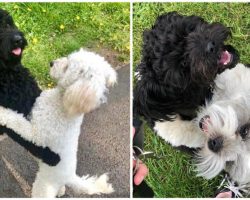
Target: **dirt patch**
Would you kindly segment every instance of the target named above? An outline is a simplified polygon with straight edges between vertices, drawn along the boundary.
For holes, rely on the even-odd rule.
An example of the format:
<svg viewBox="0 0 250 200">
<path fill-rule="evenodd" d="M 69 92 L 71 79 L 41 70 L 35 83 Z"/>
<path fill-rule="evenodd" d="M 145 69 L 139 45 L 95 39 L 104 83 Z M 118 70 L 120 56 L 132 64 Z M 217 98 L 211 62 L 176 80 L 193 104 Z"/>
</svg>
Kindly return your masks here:
<svg viewBox="0 0 250 200">
<path fill-rule="evenodd" d="M 113 68 L 117 70 L 129 64 L 129 63 L 124 62 L 124 58 L 122 57 L 121 57 L 120 53 L 110 49 L 106 47 L 95 44 L 90 45 L 92 46 L 87 47 L 88 50 L 95 52 L 99 54 L 105 58 L 111 65 Z"/>
<path fill-rule="evenodd" d="M 100 54 L 101 55 L 106 58 L 106 59 L 112 66 L 114 68 L 117 70 L 121 68 L 122 67 L 126 66 L 127 65 L 123 62 L 119 61 L 119 53 L 118 53 L 106 48 L 102 48 L 100 49 L 96 49 L 96 52 Z"/>
</svg>

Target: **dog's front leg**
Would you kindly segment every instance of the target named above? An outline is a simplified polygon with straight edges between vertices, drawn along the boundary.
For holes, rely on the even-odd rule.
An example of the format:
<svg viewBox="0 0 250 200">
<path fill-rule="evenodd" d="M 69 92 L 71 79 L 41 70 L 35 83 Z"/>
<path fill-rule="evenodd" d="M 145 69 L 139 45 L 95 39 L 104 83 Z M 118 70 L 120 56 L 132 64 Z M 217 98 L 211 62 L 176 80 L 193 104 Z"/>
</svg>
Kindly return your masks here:
<svg viewBox="0 0 250 200">
<path fill-rule="evenodd" d="M 7 127 L 7 128 L 11 129 L 22 137 L 26 140 L 29 141 L 33 141 L 33 131 L 31 123 L 21 114 L 17 113 L 17 112 L 7 108 L 0 106 L 0 124 Z"/>
<path fill-rule="evenodd" d="M 184 121 L 177 117 L 174 121 L 170 121 L 158 122 L 155 123 L 154 129 L 160 137 L 162 137 L 165 141 L 169 142 L 172 146 L 176 146 L 177 147 L 183 145 L 192 148 L 198 148 L 203 146 L 205 141 L 205 137 L 199 129 L 195 122 L 193 121 Z"/>
<path fill-rule="evenodd" d="M 104 174 L 99 177 L 90 177 L 86 176 L 80 177 L 78 175 L 74 175 L 71 179 L 71 180 L 67 185 L 72 188 L 75 193 L 79 194 L 83 194 L 85 193 L 90 195 L 95 194 L 99 194 L 103 193 L 104 194 L 108 194 L 114 192 L 114 190 L 111 184 L 109 183 L 108 182 L 108 178 L 107 174 Z"/>
</svg>

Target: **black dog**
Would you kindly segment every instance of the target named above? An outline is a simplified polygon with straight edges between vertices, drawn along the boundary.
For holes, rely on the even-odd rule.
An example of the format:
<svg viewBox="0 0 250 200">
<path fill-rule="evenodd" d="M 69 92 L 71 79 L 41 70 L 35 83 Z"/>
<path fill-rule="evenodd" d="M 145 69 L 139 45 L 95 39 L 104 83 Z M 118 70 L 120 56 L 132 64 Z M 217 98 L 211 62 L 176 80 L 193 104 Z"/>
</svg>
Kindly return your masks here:
<svg viewBox="0 0 250 200">
<path fill-rule="evenodd" d="M 212 97 L 213 84 L 216 75 L 229 68 L 233 68 L 238 62 L 239 58 L 237 51 L 232 46 L 224 44 L 225 40 L 231 35 L 229 28 L 219 23 L 208 23 L 198 16 L 184 16 L 180 15 L 176 12 L 171 12 L 158 17 L 152 29 L 144 31 L 143 42 L 142 59 L 136 70 L 137 72 L 137 83 L 134 89 L 134 115 L 140 115 L 145 117 L 145 118 L 163 138 L 175 146 L 185 145 L 191 147 L 199 147 L 202 138 L 196 140 L 190 136 L 192 131 L 188 124 L 196 115 L 197 109 Z M 174 137 L 174 132 L 178 132 L 179 128 L 179 132 Z M 182 123 L 188 123 L 184 126 Z"/>
<path fill-rule="evenodd" d="M 26 39 L 24 37 L 23 33 L 18 30 L 14 23 L 12 18 L 7 11 L 0 9 L 0 105 L 5 107 L 10 108 L 24 114 L 26 118 L 30 112 L 37 97 L 40 95 L 41 91 L 38 86 L 36 82 L 27 69 L 23 67 L 21 63 L 22 53 L 27 43 Z M 35 145 L 31 142 L 27 141 L 22 138 L 17 134 L 11 130 L 3 126 L 0 126 L 0 134 L 5 133 L 15 141 L 21 145 L 25 148 L 32 154 L 46 163 L 53 166 L 57 164 L 60 160 L 59 155 L 53 152 L 47 147 L 40 147 Z"/>
</svg>

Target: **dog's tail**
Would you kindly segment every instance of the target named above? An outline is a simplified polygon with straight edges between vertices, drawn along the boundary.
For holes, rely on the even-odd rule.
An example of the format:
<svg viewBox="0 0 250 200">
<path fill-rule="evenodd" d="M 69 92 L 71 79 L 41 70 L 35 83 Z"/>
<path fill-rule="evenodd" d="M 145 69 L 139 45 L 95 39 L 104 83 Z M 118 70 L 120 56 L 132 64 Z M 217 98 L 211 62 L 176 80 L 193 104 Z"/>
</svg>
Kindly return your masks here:
<svg viewBox="0 0 250 200">
<path fill-rule="evenodd" d="M 7 108 L 0 106 L 0 125 L 4 126 L 12 130 L 28 141 L 32 141 L 33 136 L 33 132 L 31 123 L 21 114 L 17 113 L 17 112 Z"/>
</svg>

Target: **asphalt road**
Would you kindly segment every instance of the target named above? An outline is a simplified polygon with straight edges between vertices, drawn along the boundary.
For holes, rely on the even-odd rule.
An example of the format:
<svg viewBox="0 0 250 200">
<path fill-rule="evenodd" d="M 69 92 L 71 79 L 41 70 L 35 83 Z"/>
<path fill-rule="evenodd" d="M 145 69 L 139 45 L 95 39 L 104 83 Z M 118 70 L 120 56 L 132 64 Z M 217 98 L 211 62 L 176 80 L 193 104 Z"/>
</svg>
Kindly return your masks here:
<svg viewBox="0 0 250 200">
<path fill-rule="evenodd" d="M 93 196 L 84 195 L 78 196 L 74 195 L 71 190 L 67 188 L 65 197 L 129 197 L 130 193 L 130 174 L 129 170 L 130 156 L 129 150 L 130 152 L 129 125 L 129 100 L 129 65 L 118 69 L 118 85 L 111 89 L 108 98 L 108 103 L 103 105 L 97 110 L 86 115 L 82 127 L 82 132 L 79 139 L 78 164 L 77 173 L 82 176 L 87 174 L 92 175 L 100 175 L 104 173 L 109 173 L 110 181 L 113 185 L 115 192 L 109 195 Z M 0 197 L 29 197 L 31 188 L 37 169 L 37 164 L 31 155 L 25 150 L 10 139 L 8 138 L 0 142 Z"/>
</svg>

